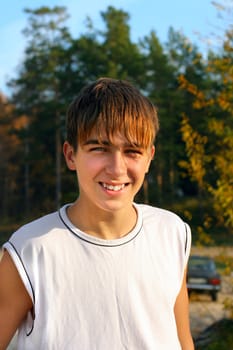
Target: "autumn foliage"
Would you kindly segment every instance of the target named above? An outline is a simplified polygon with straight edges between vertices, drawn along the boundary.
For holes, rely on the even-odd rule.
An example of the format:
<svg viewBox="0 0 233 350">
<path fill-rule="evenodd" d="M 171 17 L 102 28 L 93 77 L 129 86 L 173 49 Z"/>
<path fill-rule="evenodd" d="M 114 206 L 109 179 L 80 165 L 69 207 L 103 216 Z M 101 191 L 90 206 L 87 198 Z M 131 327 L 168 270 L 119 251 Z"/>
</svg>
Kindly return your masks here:
<svg viewBox="0 0 233 350">
<path fill-rule="evenodd" d="M 192 105 L 195 110 L 200 110 L 205 118 L 204 129 L 197 125 L 192 126 L 192 121 L 188 116 L 183 115 L 181 130 L 183 139 L 185 142 L 188 160 L 184 162 L 181 162 L 181 166 L 186 168 L 192 179 L 196 181 L 201 189 L 208 192 L 213 197 L 213 206 L 219 221 L 231 229 L 233 229 L 233 44 L 233 29 L 226 33 L 221 55 L 213 55 L 209 57 L 206 67 L 206 75 L 208 75 L 213 83 L 208 86 L 205 90 L 199 88 L 198 84 L 194 84 L 186 79 L 182 74 L 179 78 L 180 87 L 194 96 L 194 100 Z"/>
</svg>

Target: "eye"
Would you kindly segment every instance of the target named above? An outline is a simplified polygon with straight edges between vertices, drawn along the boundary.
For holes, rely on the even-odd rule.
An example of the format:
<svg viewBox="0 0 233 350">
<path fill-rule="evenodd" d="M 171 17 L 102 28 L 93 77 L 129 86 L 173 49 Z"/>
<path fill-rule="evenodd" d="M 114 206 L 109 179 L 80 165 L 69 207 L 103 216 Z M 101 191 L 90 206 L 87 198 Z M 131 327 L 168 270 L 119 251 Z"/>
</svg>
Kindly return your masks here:
<svg viewBox="0 0 233 350">
<path fill-rule="evenodd" d="M 92 147 L 88 150 L 91 152 L 106 152 L 107 151 L 107 147 L 99 146 L 95 147 Z"/>
<path fill-rule="evenodd" d="M 135 156 L 142 155 L 143 153 L 141 149 L 135 148 L 129 148 L 131 149 L 126 149 L 125 153 L 130 155 Z"/>
</svg>

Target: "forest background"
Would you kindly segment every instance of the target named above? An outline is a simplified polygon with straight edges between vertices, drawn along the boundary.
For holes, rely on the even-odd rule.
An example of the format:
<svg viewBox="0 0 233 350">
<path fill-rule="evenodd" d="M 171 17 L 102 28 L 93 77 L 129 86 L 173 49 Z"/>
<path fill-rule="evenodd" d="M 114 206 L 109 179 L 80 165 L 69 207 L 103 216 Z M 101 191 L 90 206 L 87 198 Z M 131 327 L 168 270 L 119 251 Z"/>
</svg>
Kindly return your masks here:
<svg viewBox="0 0 233 350">
<path fill-rule="evenodd" d="M 220 3 L 213 3 L 217 10 L 227 24 L 227 29 L 216 34 L 221 41 L 217 49 L 209 50 L 208 54 L 204 57 L 199 48 L 180 32 L 171 27 L 168 32 L 167 42 L 162 44 L 153 30 L 137 42 L 133 42 L 130 36 L 129 13 L 111 6 L 100 14 L 105 27 L 100 30 L 94 27 L 91 17 L 86 19 L 86 31 L 77 37 L 72 36 L 66 24 L 69 15 L 65 7 L 41 7 L 36 10 L 25 10 L 28 15 L 28 24 L 24 31 L 27 42 L 24 58 L 18 72 L 17 78 L 9 81 L 8 85 L 12 92 L 11 97 L 0 95 L 0 218 L 0 243 L 4 241 L 17 227 L 28 221 L 55 210 L 65 203 L 75 200 L 78 192 L 75 175 L 67 170 L 62 154 L 62 144 L 65 138 L 65 118 L 67 107 L 83 86 L 99 77 L 105 76 L 129 80 L 153 101 L 159 110 L 160 130 L 156 143 L 156 157 L 137 197 L 138 201 L 173 210 L 189 223 L 192 229 L 194 243 L 231 245 L 233 240 L 233 44 L 232 6 L 227 7 Z"/>
</svg>

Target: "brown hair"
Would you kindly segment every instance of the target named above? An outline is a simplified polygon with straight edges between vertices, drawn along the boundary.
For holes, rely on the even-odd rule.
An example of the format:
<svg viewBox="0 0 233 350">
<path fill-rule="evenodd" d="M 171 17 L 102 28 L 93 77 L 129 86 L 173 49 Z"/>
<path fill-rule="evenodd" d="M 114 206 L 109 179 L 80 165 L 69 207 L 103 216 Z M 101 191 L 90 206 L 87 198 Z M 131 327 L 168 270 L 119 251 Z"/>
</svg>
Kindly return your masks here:
<svg viewBox="0 0 233 350">
<path fill-rule="evenodd" d="M 111 141 L 112 137 L 118 132 L 123 133 L 126 138 L 130 143 L 135 144 L 143 148 L 147 148 L 152 145 L 159 129 L 157 110 L 147 97 L 143 96 L 138 89 L 126 81 L 107 78 L 101 78 L 82 89 L 79 94 L 70 105 L 67 112 L 67 118 L 66 122 L 67 132 L 67 140 L 76 152 L 78 145 L 85 143 L 88 139 L 93 129 L 97 132 L 97 136 L 101 141 L 101 134 L 104 132 L 107 138 Z"/>
</svg>

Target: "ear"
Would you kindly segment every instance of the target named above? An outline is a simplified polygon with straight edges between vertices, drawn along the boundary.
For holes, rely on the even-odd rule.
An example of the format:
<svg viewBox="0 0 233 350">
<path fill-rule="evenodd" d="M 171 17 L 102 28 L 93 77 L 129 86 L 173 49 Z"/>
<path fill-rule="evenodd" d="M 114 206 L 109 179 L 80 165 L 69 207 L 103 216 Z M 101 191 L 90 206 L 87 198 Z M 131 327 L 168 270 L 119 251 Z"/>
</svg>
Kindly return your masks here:
<svg viewBox="0 0 233 350">
<path fill-rule="evenodd" d="M 149 151 L 148 160 L 148 164 L 146 174 L 149 170 L 150 166 L 152 160 L 153 160 L 155 153 L 155 146 L 153 145 Z"/>
<path fill-rule="evenodd" d="M 151 149 L 150 153 L 151 152 L 150 156 L 150 160 L 153 160 L 155 153 L 155 148 L 154 144 L 151 148 Z"/>
<path fill-rule="evenodd" d="M 67 142 L 69 141 L 65 141 L 63 145 L 63 153 L 66 161 L 67 167 L 71 170 L 76 170 L 76 167 L 74 159 L 75 153 L 73 147 Z"/>
</svg>

